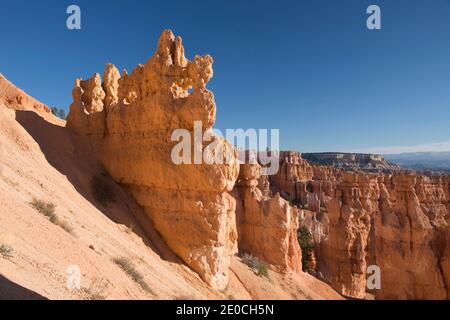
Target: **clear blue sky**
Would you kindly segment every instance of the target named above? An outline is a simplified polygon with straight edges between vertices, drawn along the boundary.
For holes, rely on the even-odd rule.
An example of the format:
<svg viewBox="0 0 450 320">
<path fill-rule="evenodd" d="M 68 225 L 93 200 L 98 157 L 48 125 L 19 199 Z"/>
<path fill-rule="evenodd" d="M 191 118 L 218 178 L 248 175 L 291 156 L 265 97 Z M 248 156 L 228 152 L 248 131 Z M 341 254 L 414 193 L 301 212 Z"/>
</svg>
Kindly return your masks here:
<svg viewBox="0 0 450 320">
<path fill-rule="evenodd" d="M 0 72 L 24 90 L 48 105 L 67 109 L 71 102 L 71 92 L 75 77 L 89 78 L 94 72 L 102 72 L 107 61 L 129 70 L 139 63 L 144 63 L 153 54 L 160 32 L 167 27 L 183 37 L 187 57 L 192 58 L 194 54 L 211 54 L 214 58 L 215 75 L 208 87 L 215 93 L 218 110 L 216 127 L 220 129 L 231 128 L 280 128 L 281 148 L 305 151 L 344 151 L 376 147 L 420 145 L 450 140 L 450 0 L 412 0 L 367 1 L 363 0 L 253 1 L 249 0 L 161 1 L 75 1 L 27 1 L 15 0 L 2 3 L 0 9 Z M 66 27 L 66 7 L 77 3 L 82 9 L 82 30 L 69 32 Z M 366 28 L 366 8 L 371 4 L 380 5 L 382 12 L 382 30 L 372 32 Z"/>
</svg>

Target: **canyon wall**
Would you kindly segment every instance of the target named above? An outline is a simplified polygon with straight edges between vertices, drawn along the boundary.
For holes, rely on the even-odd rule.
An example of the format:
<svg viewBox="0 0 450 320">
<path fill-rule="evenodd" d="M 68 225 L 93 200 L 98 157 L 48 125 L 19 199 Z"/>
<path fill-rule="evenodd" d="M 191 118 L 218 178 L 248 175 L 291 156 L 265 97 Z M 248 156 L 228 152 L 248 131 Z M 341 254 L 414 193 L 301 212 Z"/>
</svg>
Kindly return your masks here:
<svg viewBox="0 0 450 320">
<path fill-rule="evenodd" d="M 356 298 L 364 298 L 369 293 L 380 299 L 449 299 L 449 187 L 450 178 L 443 176 L 427 177 L 408 172 L 397 172 L 390 175 L 340 171 L 331 167 L 311 166 L 297 154 L 280 158 L 280 172 L 269 180 L 294 203 L 303 209 L 300 216 L 300 223 L 307 226 L 312 233 L 315 243 L 315 271 L 318 277 L 329 283 L 343 295 Z M 381 289 L 368 290 L 366 283 L 368 266 L 377 265 L 381 272 Z"/>
</svg>

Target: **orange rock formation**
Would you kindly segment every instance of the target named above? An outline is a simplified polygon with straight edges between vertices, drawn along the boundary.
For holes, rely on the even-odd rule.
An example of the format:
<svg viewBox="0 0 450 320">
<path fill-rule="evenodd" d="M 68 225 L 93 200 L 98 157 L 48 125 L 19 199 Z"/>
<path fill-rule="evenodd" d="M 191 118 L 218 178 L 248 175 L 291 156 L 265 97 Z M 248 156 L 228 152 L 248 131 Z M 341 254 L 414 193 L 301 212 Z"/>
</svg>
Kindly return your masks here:
<svg viewBox="0 0 450 320">
<path fill-rule="evenodd" d="M 203 133 L 209 132 L 215 122 L 216 108 L 213 94 L 205 87 L 213 74 L 211 56 L 196 56 L 192 61 L 186 60 L 181 38 L 166 30 L 161 35 L 156 52 L 145 65 L 138 65 L 129 76 L 125 70 L 122 76 L 114 65 L 108 63 L 102 79 L 98 73 L 88 80 L 76 79 L 67 127 L 89 138 L 92 153 L 118 183 L 126 187 L 145 212 L 170 248 L 216 290 L 227 287 L 231 256 L 239 251 L 249 253 L 269 263 L 273 269 L 284 272 L 301 270 L 301 252 L 297 239 L 298 222 L 310 227 L 316 244 L 314 267 L 317 275 L 348 297 L 363 298 L 369 293 L 379 298 L 448 298 L 450 278 L 449 229 L 449 177 L 428 177 L 407 173 L 388 175 L 345 172 L 331 167 L 312 166 L 297 152 L 281 152 L 279 173 L 269 178 L 261 175 L 259 164 L 238 165 L 236 150 L 219 136 L 210 133 L 212 143 L 202 142 L 201 148 L 214 146 L 215 155 L 220 148 L 230 151 L 231 158 L 221 164 L 174 164 L 170 155 L 177 142 L 172 141 L 173 130 L 182 128 L 193 134 L 195 121 L 201 121 Z M 366 286 L 368 265 L 378 265 L 382 272 L 382 287 L 378 290 L 368 290 Z M 289 202 L 299 205 L 303 210 L 292 207 Z M 194 145 L 192 153 L 198 151 Z"/>
<path fill-rule="evenodd" d="M 161 35 L 156 52 L 145 65 L 138 65 L 129 76 L 125 71 L 121 77 L 118 71 L 112 64 L 107 65 L 102 82 L 99 74 L 86 81 L 76 80 L 67 126 L 76 132 L 90 137 L 93 152 L 115 180 L 126 186 L 136 200 L 141 205 L 171 249 L 177 254 L 211 286 L 218 289 L 224 289 L 228 282 L 228 272 L 231 256 L 237 252 L 237 239 L 234 198 L 230 194 L 239 173 L 236 151 L 232 151 L 232 159 L 226 164 L 191 164 L 175 165 L 171 158 L 171 151 L 176 143 L 171 140 L 172 131 L 181 128 L 193 131 L 195 121 L 201 121 L 204 132 L 214 126 L 216 110 L 213 94 L 205 87 L 213 74 L 212 67 L 213 59 L 209 56 L 196 56 L 192 62 L 185 58 L 182 39 L 166 29 Z M 218 136 L 212 135 L 212 140 L 225 149 L 232 150 L 231 146 Z"/>
<path fill-rule="evenodd" d="M 251 254 L 267 262 L 280 271 L 301 271 L 301 252 L 297 238 L 299 209 L 293 207 L 277 193 L 274 197 L 266 196 L 258 187 L 258 179 L 261 175 L 259 165 L 255 164 L 243 164 L 237 185 L 238 194 L 237 201 L 242 203 L 242 207 L 238 207 L 237 213 L 239 237 L 239 251 L 246 252 Z"/>
<path fill-rule="evenodd" d="M 315 255 L 317 259 L 316 273 L 344 295 L 357 298 L 364 298 L 368 292 L 380 299 L 449 299 L 449 255 L 450 250 L 449 241 L 449 203 L 450 177 L 428 177 L 406 172 L 400 172 L 390 175 L 346 172 L 327 167 L 312 167 L 302 160 L 300 154 L 290 155 L 281 158 L 280 172 L 270 179 L 274 185 L 295 203 L 306 209 L 301 212 L 301 223 L 309 227 L 316 243 Z M 381 287 L 378 291 L 366 289 L 367 269 L 368 265 L 378 265 L 381 271 Z"/>
</svg>

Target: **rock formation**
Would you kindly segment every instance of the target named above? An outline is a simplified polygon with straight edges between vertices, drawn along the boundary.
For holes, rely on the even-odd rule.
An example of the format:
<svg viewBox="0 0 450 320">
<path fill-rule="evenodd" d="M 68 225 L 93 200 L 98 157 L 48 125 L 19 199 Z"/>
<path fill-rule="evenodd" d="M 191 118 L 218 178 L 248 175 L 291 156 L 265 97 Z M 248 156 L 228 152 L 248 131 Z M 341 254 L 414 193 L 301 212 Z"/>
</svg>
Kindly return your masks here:
<svg viewBox="0 0 450 320">
<path fill-rule="evenodd" d="M 283 272 L 290 271 L 300 272 L 302 268 L 301 261 L 301 252 L 297 237 L 299 210 L 292 206 L 277 193 L 274 197 L 264 195 L 258 186 L 258 180 L 261 175 L 260 165 L 256 164 L 242 164 L 239 179 L 237 185 L 238 194 L 236 198 L 239 204 L 237 212 L 239 241 L 239 251 L 249 253 L 267 262 L 279 271 Z"/>
<path fill-rule="evenodd" d="M 281 152 L 279 173 L 269 177 L 261 175 L 261 167 L 256 164 L 238 164 L 236 149 L 211 130 L 215 122 L 216 108 L 213 94 L 205 87 L 213 74 L 211 56 L 197 56 L 190 62 L 185 56 L 181 38 L 166 30 L 161 35 L 156 52 L 144 65 L 138 65 L 129 75 L 125 70 L 121 75 L 114 65 L 108 64 L 102 78 L 99 73 L 87 80 L 76 79 L 67 127 L 89 139 L 92 155 L 100 161 L 115 181 L 126 187 L 145 212 L 170 248 L 215 289 L 223 289 L 227 286 L 230 257 L 239 251 L 249 253 L 267 262 L 274 270 L 299 272 L 301 268 L 301 252 L 297 238 L 298 223 L 309 226 L 316 245 L 313 265 L 315 273 L 344 295 L 362 299 L 369 293 L 378 298 L 448 298 L 450 281 L 449 210 L 450 177 L 427 177 L 405 172 L 391 174 L 348 172 L 327 166 L 313 166 L 297 152 Z M 370 290 L 366 287 L 367 271 L 371 264 L 381 268 L 381 289 Z M 196 123 L 200 123 L 201 141 L 196 140 Z M 176 149 L 182 143 L 188 142 L 188 148 Z M 183 161 L 174 161 L 174 154 Z M 210 150 L 208 157 L 203 150 Z"/>
<path fill-rule="evenodd" d="M 44 104 L 33 98 L 17 87 L 9 81 L 0 73 L 0 104 L 2 104 L 9 108 L 17 110 L 32 110 L 44 115 L 50 114 L 50 108 Z"/>
<path fill-rule="evenodd" d="M 337 168 L 349 171 L 362 170 L 368 172 L 392 172 L 402 169 L 399 165 L 386 161 L 381 155 L 375 154 L 353 153 L 325 152 L 321 153 L 303 153 L 302 157 L 312 163 L 320 165 L 327 165 L 337 167 Z"/>
<path fill-rule="evenodd" d="M 270 180 L 297 204 L 304 208 L 300 218 L 301 224 L 307 225 L 311 231 L 316 244 L 315 253 L 317 260 L 316 273 L 340 292 L 349 297 L 364 298 L 369 292 L 379 299 L 449 299 L 449 218 L 449 177 L 442 176 L 432 177 L 421 176 L 410 172 L 397 172 L 390 175 L 340 171 L 331 167 L 311 166 L 301 161 L 301 156 L 297 154 L 295 163 L 281 157 L 281 168 L 286 167 Z M 368 290 L 366 286 L 367 267 L 371 265 L 379 266 L 381 271 L 381 289 Z"/>
<path fill-rule="evenodd" d="M 178 255 L 213 288 L 222 289 L 227 286 L 230 257 L 237 252 L 237 237 L 235 213 L 235 200 L 230 194 L 239 173 L 237 154 L 229 144 L 210 130 L 215 121 L 216 108 L 213 94 L 205 87 L 213 74 L 212 67 L 213 59 L 209 56 L 196 56 L 192 61 L 186 60 L 181 38 L 166 30 L 161 35 L 156 52 L 145 65 L 138 65 L 129 76 L 125 70 L 121 77 L 115 65 L 107 64 L 102 83 L 99 73 L 85 81 L 77 79 L 73 91 L 73 100 L 68 118 L 67 126 L 76 132 L 89 137 L 93 153 L 116 181 L 127 187 L 133 196 L 143 208 L 171 249 Z M 219 149 L 228 151 L 229 157 L 215 164 L 174 164 L 171 154 L 178 141 L 172 141 L 172 134 L 175 129 L 186 129 L 182 133 L 194 136 L 194 121 L 201 121 L 203 134 L 208 133 L 211 143 L 201 141 L 199 146 L 189 147 L 194 154 L 204 147 L 214 148 L 212 153 L 220 157 Z"/>
</svg>

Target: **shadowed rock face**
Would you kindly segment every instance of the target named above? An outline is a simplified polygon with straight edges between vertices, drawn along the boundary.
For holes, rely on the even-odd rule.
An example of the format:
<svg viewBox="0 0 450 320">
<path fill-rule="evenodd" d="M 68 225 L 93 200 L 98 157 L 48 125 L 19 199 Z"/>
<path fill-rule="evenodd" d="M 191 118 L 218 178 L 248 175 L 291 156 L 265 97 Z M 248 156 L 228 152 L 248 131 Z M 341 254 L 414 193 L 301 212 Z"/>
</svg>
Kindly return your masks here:
<svg viewBox="0 0 450 320">
<path fill-rule="evenodd" d="M 107 64 L 102 82 L 99 74 L 86 81 L 77 79 L 73 91 L 73 101 L 66 126 L 90 138 L 93 154 L 99 159 L 114 179 L 127 187 L 133 196 L 143 208 L 171 249 L 177 254 L 212 287 L 222 290 L 227 285 L 230 256 L 237 252 L 237 235 L 235 219 L 235 199 L 229 195 L 239 174 L 239 167 L 234 149 L 218 136 L 212 134 L 211 139 L 216 147 L 230 151 L 232 159 L 225 164 L 191 164 L 175 165 L 171 158 L 172 149 L 178 142 L 171 139 L 172 132 L 176 129 L 186 129 L 193 137 L 194 121 L 201 121 L 203 132 L 211 128 L 215 123 L 216 108 L 213 94 L 205 87 L 213 74 L 212 67 L 213 59 L 209 56 L 195 56 L 192 62 L 185 58 L 181 39 L 167 29 L 161 35 L 156 52 L 145 65 L 138 65 L 129 76 L 125 71 L 121 77 L 115 65 Z"/>
<path fill-rule="evenodd" d="M 275 269 L 281 272 L 291 271 L 298 272 L 302 270 L 301 260 L 302 256 L 297 237 L 299 209 L 293 207 L 277 193 L 274 197 L 264 194 L 258 186 L 258 180 L 261 176 L 260 171 L 260 166 L 256 164 L 242 164 L 239 178 L 236 188 L 237 191 L 235 196 L 239 204 L 237 212 L 239 240 L 239 251 L 245 252 L 257 257 L 267 262 Z"/>
<path fill-rule="evenodd" d="M 294 202 L 307 208 L 301 212 L 300 223 L 309 226 L 316 244 L 315 254 L 317 259 L 316 273 L 344 295 L 361 299 L 369 292 L 379 299 L 449 299 L 450 250 L 449 205 L 450 176 L 427 177 L 405 172 L 399 172 L 392 175 L 355 173 L 345 172 L 327 167 L 312 167 L 300 160 L 281 159 L 282 164 L 280 173 L 272 179 L 278 188 L 286 193 Z M 381 271 L 381 289 L 371 291 L 366 288 L 367 270 L 368 265 L 378 265 Z"/>
</svg>

